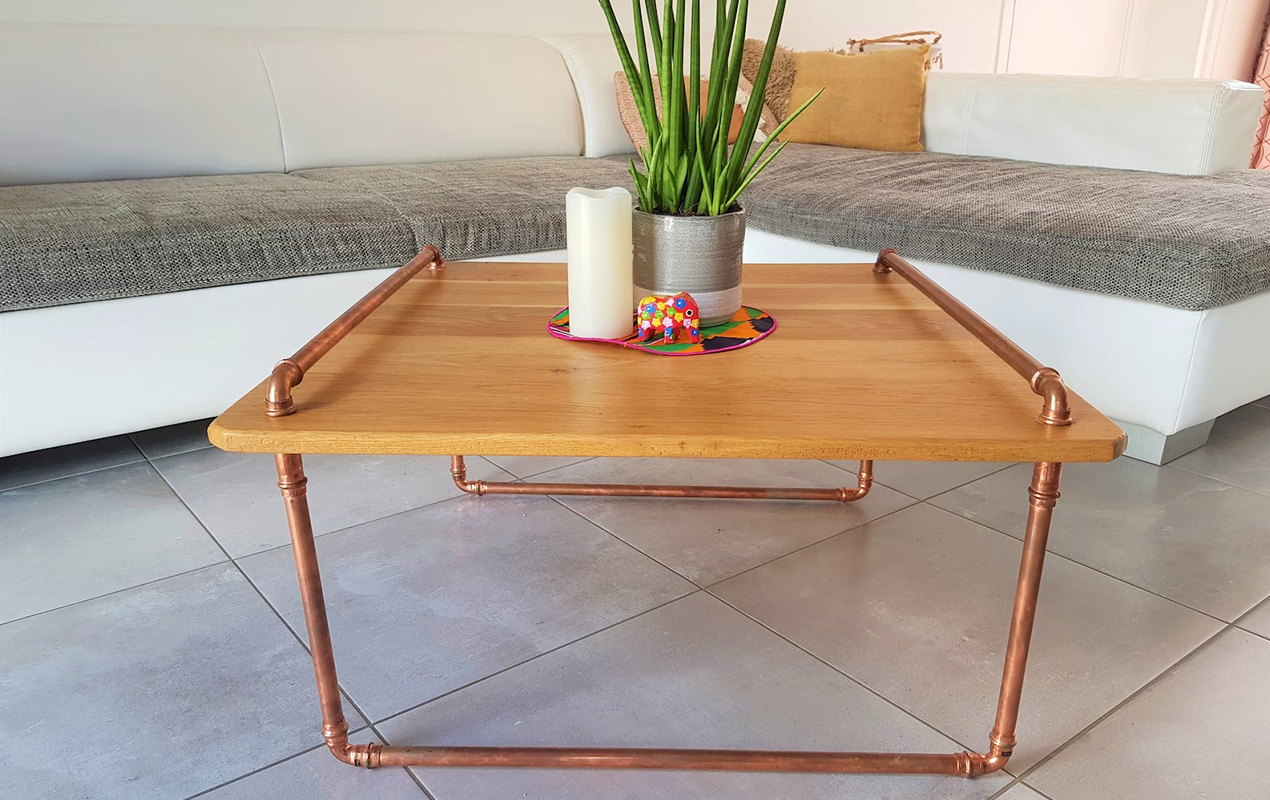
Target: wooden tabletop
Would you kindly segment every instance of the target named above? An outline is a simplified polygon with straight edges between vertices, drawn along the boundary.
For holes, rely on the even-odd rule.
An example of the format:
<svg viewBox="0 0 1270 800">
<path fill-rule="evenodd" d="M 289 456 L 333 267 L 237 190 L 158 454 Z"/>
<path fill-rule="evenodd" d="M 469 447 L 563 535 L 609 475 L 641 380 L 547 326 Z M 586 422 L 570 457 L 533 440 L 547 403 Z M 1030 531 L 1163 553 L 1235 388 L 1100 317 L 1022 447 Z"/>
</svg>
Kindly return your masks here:
<svg viewBox="0 0 1270 800">
<path fill-rule="evenodd" d="M 385 303 L 315 365 L 294 390 L 296 414 L 273 418 L 265 415 L 263 382 L 211 424 L 209 435 L 214 445 L 230 451 L 292 453 L 739 457 L 744 458 L 871 458 L 880 460 L 1109 461 L 1123 452 L 1125 433 L 1072 392 L 1072 426 L 1054 427 L 1036 422 L 1042 401 L 1019 375 L 897 274 L 875 274 L 869 265 L 746 265 L 744 302 L 774 315 L 779 327 L 768 338 L 740 350 L 689 357 L 664 357 L 604 344 L 555 340 L 545 324 L 567 301 L 566 270 L 561 264 L 451 263 L 443 270 L 422 272 Z"/>
</svg>

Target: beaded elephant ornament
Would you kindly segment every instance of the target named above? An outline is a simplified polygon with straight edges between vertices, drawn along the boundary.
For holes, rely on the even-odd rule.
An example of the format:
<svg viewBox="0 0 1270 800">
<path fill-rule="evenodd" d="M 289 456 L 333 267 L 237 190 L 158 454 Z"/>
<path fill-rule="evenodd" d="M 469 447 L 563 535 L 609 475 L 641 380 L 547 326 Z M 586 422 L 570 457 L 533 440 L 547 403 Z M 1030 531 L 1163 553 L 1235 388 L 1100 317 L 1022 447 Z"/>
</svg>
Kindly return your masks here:
<svg viewBox="0 0 1270 800">
<path fill-rule="evenodd" d="M 640 300 L 637 310 L 638 314 L 638 323 L 637 339 L 642 342 L 647 342 L 652 339 L 655 333 L 661 331 L 663 344 L 673 344 L 680 329 L 686 331 L 691 341 L 696 343 L 701 341 L 698 305 L 686 291 L 667 297 L 647 296 Z"/>
</svg>

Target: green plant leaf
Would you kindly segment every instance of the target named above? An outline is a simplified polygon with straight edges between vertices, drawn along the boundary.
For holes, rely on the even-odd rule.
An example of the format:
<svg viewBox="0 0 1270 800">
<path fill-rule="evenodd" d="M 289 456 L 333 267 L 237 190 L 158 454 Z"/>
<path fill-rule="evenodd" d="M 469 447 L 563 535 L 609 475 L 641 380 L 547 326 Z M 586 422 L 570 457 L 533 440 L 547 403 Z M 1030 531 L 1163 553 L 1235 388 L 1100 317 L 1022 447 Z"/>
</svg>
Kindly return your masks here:
<svg viewBox="0 0 1270 800">
<path fill-rule="evenodd" d="M 754 82 L 748 107 L 756 113 L 747 113 L 744 117 L 728 167 L 727 185 L 735 188 L 729 194 L 737 194 L 743 178 L 743 168 L 761 118 L 761 109 L 765 100 L 766 88 L 783 20 L 786 0 L 777 0 L 761 63 Z"/>
<path fill-rule="evenodd" d="M 639 70 L 632 58 L 624 36 L 614 13 L 610 0 L 598 0 L 606 17 L 624 72 L 631 87 L 646 133 L 650 132 L 656 125 L 655 108 L 649 109 L 641 99 L 642 93 L 636 91 L 636 87 L 642 86 Z"/>
<path fill-rule="evenodd" d="M 673 4 L 670 0 L 666 0 L 665 5 L 662 26 L 663 47 L 658 66 L 658 78 L 660 83 L 663 127 L 667 135 L 672 129 L 670 123 L 670 99 L 673 86 L 671 68 L 673 60 L 674 38 L 675 23 L 673 13 Z"/>
<path fill-rule="evenodd" d="M 632 0 L 634 25 L 640 80 L 638 86 L 631 84 L 631 89 L 641 116 L 646 138 L 650 135 L 660 135 L 660 127 L 657 120 L 653 90 L 643 23 L 643 17 L 639 0 Z"/>
<path fill-rule="evenodd" d="M 631 160 L 630 169 L 642 209 L 655 214 L 726 214 L 749 184 L 785 146 L 782 142 L 769 156 L 767 152 L 785 126 L 820 95 L 816 95 L 786 119 L 751 158 L 749 153 L 762 113 L 746 114 L 734 149 L 728 142 L 740 80 L 749 0 L 715 0 L 715 28 L 710 56 L 708 92 L 701 92 L 701 0 L 664 0 L 664 8 L 652 0 L 632 0 L 636 49 L 634 59 L 608 0 L 599 0 L 647 133 L 647 146 L 639 152 L 645 168 L 642 174 Z M 787 0 L 778 0 L 750 108 L 761 108 Z M 663 105 L 659 114 L 654 97 L 659 87 Z M 685 45 L 688 49 L 687 85 L 684 76 Z"/>
<path fill-rule="evenodd" d="M 721 109 L 721 101 L 726 83 L 724 69 L 728 61 L 728 49 L 730 42 L 730 30 L 734 24 L 737 0 L 732 0 L 730 10 L 727 10 L 726 0 L 716 0 L 716 26 L 711 54 L 711 62 L 706 112 L 703 124 L 704 131 L 702 144 L 711 148 L 716 137 L 716 131 Z"/>
<path fill-rule="evenodd" d="M 677 0 L 675 11 L 675 31 L 673 55 L 671 68 L 672 74 L 672 94 L 669 100 L 675 111 L 674 149 L 677 153 L 686 151 L 688 146 L 687 131 L 689 125 L 684 76 L 684 55 L 686 41 L 687 23 L 685 11 L 686 0 Z"/>
<path fill-rule="evenodd" d="M 748 163 L 743 171 L 743 175 L 748 176 L 771 144 L 776 141 L 785 128 L 815 100 L 824 92 L 823 87 L 779 124 L 766 139 L 758 150 Z"/>
<path fill-rule="evenodd" d="M 744 179 L 741 184 L 729 198 L 724 206 L 726 208 L 731 208 L 738 200 L 743 191 L 747 188 L 750 183 L 784 148 L 789 142 L 782 142 L 770 156 L 759 167 L 748 174 Z"/>
<path fill-rule="evenodd" d="M 655 0 L 645 0 L 649 23 L 649 30 L 652 42 L 654 57 L 655 62 L 660 65 L 663 43 L 658 17 L 659 17 Z"/>
<path fill-rule="evenodd" d="M 650 207 L 651 203 L 651 199 L 648 192 L 648 182 L 646 176 L 640 173 L 637 169 L 633 159 L 629 163 L 629 170 L 634 182 L 639 203 L 641 209 Z"/>
</svg>

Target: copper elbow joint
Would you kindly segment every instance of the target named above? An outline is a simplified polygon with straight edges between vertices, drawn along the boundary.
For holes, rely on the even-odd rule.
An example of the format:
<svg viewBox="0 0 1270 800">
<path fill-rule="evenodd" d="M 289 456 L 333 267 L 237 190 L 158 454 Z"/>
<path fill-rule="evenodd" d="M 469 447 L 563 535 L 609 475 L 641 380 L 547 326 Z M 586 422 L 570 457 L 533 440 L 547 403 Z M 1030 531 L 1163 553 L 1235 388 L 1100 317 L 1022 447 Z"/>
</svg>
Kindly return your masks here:
<svg viewBox="0 0 1270 800">
<path fill-rule="evenodd" d="M 1057 371 L 1046 366 L 1036 372 L 1030 380 L 1031 387 L 1034 392 L 1044 398 L 1044 406 L 1038 419 L 1041 423 L 1054 426 L 1067 426 L 1073 424 L 1065 385 Z"/>
<path fill-rule="evenodd" d="M 990 738 L 990 747 L 988 753 L 975 753 L 965 752 L 957 754 L 958 767 L 960 774 L 966 777 L 975 777 L 995 772 L 1004 768 L 1012 754 L 1014 744 L 1013 735 L 1009 741 L 998 739 L 995 735 Z"/>
<path fill-rule="evenodd" d="M 482 496 L 486 493 L 486 486 L 485 482 L 481 480 L 475 481 L 470 481 L 466 479 L 466 469 L 463 457 L 459 456 L 453 456 L 452 461 L 451 472 L 454 482 L 459 489 L 466 493 Z"/>
<path fill-rule="evenodd" d="M 957 755 L 959 773 L 964 777 L 976 777 L 995 772 L 1004 768 L 1010 756 L 1006 754 L 989 754 L 962 752 Z"/>
<path fill-rule="evenodd" d="M 335 757 L 342 762 L 354 766 L 364 767 L 368 769 L 380 766 L 382 746 L 376 743 L 353 745 L 348 742 L 348 724 L 341 718 L 338 722 L 324 725 L 322 733 L 328 748 Z"/>
<path fill-rule="evenodd" d="M 303 372 L 297 364 L 289 358 L 277 363 L 272 372 L 267 385 L 266 408 L 265 412 L 267 416 L 278 417 L 293 414 L 296 410 L 291 394 L 294 386 L 300 383 L 303 377 Z"/>
<path fill-rule="evenodd" d="M 838 502 L 849 502 L 859 500 L 865 497 L 869 492 L 873 483 L 873 460 L 861 460 L 858 475 L 858 487 L 853 489 L 844 487 L 838 489 Z"/>
<path fill-rule="evenodd" d="M 331 750 L 341 761 L 356 767 L 371 769 L 379 767 L 381 763 L 381 756 L 382 746 L 376 743 L 369 743 L 356 745 L 346 744 L 342 753 Z"/>
<path fill-rule="evenodd" d="M 896 254 L 896 250 L 892 248 L 885 248 L 879 252 L 878 256 L 873 268 L 873 272 L 881 274 L 892 272 L 892 268 L 884 262 L 884 257 L 889 254 Z"/>
</svg>

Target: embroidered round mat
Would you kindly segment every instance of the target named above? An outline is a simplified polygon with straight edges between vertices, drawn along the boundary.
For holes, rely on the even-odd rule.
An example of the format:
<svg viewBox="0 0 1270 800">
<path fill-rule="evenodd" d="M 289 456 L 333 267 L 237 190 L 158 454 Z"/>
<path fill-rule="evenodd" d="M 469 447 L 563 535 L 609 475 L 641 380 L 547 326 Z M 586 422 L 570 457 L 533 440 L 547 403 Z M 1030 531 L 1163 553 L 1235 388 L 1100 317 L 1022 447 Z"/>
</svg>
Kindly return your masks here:
<svg viewBox="0 0 1270 800">
<path fill-rule="evenodd" d="M 686 332 L 679 331 L 677 340 L 671 344 L 662 344 L 662 336 L 656 336 L 648 342 L 638 341 L 633 314 L 633 331 L 628 337 L 617 339 L 574 337 L 569 330 L 569 311 L 567 307 L 558 312 L 546 325 L 551 336 L 566 340 L 604 342 L 660 355 L 681 356 L 722 352 L 747 346 L 764 338 L 776 328 L 776 321 L 771 315 L 756 308 L 744 306 L 728 322 L 702 328 L 700 342 L 690 342 Z"/>
</svg>

